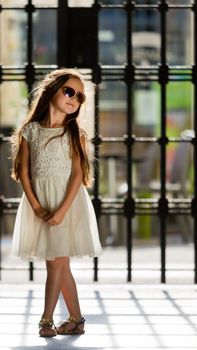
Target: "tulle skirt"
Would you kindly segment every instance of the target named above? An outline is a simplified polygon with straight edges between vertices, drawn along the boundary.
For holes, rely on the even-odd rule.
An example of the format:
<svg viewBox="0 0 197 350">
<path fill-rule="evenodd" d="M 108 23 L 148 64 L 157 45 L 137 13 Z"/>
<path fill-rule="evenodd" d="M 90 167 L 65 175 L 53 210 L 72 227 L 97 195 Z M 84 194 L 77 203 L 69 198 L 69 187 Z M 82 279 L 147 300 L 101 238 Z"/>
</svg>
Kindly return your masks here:
<svg viewBox="0 0 197 350">
<path fill-rule="evenodd" d="M 84 256 L 95 257 L 100 255 L 102 251 L 99 236 L 95 214 L 90 197 L 86 189 L 81 185 L 77 194 L 70 208 L 66 214 L 63 221 L 60 225 L 51 226 L 35 215 L 29 203 L 25 194 L 23 193 L 19 206 L 16 217 L 12 243 L 12 252 L 23 259 L 28 261 L 32 261 L 36 259 L 41 260 L 53 260 L 57 257 L 72 256 Z M 59 207 L 64 198 L 68 179 L 62 176 L 39 177 L 34 180 L 32 184 L 35 192 L 42 206 L 48 210 L 52 211 Z"/>
</svg>

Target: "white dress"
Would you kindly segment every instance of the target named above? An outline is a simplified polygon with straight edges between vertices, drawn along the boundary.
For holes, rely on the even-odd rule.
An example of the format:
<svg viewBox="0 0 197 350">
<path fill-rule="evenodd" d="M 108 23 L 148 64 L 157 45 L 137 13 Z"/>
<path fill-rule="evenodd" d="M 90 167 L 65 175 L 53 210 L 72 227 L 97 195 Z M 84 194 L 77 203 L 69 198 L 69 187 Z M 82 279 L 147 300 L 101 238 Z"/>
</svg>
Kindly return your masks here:
<svg viewBox="0 0 197 350">
<path fill-rule="evenodd" d="M 35 215 L 24 192 L 22 196 L 17 213 L 14 230 L 12 244 L 12 252 L 18 256 L 25 260 L 32 261 L 35 259 L 44 260 L 53 260 L 57 257 L 70 256 L 86 256 L 95 257 L 100 255 L 102 250 L 100 243 L 96 219 L 91 200 L 87 191 L 83 185 L 81 185 L 75 198 L 74 199 L 70 208 L 67 212 L 62 223 L 55 226 L 51 226 Z M 58 134 L 62 134 L 63 128 L 44 128 L 37 122 L 31 122 L 24 127 L 22 133 L 23 137 L 29 142 L 30 147 L 31 169 L 31 179 L 33 188 L 41 205 L 50 211 L 54 211 L 61 204 L 64 199 L 68 182 L 71 172 L 71 160 L 69 156 L 69 148 L 68 137 L 65 133 L 63 137 L 56 138 L 47 143 L 47 140 Z"/>
</svg>

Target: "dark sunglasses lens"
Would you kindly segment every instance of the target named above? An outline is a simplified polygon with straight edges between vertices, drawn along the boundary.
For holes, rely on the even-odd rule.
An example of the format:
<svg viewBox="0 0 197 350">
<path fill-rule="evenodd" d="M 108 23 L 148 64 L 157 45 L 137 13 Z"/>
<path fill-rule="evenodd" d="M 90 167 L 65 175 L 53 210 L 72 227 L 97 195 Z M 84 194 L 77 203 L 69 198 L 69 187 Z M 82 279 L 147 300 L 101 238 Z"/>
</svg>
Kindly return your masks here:
<svg viewBox="0 0 197 350">
<path fill-rule="evenodd" d="M 73 97 L 75 94 L 75 90 L 69 87 L 65 87 L 64 90 L 64 95 L 68 97 Z"/>
<path fill-rule="evenodd" d="M 77 95 L 78 102 L 81 104 L 85 101 L 85 96 L 83 94 L 79 92 Z"/>
</svg>

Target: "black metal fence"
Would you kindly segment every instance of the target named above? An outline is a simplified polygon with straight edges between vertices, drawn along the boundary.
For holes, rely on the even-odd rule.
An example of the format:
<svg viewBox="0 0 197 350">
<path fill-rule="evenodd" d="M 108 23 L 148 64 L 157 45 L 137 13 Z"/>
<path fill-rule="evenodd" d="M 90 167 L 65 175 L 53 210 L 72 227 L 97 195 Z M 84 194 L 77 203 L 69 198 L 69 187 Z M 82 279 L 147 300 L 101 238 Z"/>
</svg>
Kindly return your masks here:
<svg viewBox="0 0 197 350">
<path fill-rule="evenodd" d="M 197 282 L 197 176 L 196 168 L 197 162 L 196 142 L 197 124 L 197 47 L 196 43 L 197 33 L 197 1 L 186 4 L 173 4 L 164 0 L 158 1 L 125 1 L 106 4 L 95 0 L 90 8 L 77 8 L 69 7 L 69 2 L 60 0 L 54 8 L 47 7 L 48 11 L 55 11 L 57 20 L 57 58 L 53 65 L 48 64 L 42 65 L 35 64 L 33 58 L 33 38 L 34 34 L 33 15 L 36 11 L 46 11 L 45 7 L 35 6 L 33 1 L 29 0 L 25 6 L 6 7 L 6 5 L 1 5 L 0 10 L 1 15 L 7 11 L 23 11 L 27 17 L 27 38 L 26 63 L 21 66 L 13 66 L 1 65 L 0 70 L 0 83 L 11 81 L 22 81 L 26 83 L 28 92 L 30 92 L 35 82 L 48 71 L 59 66 L 76 66 L 88 69 L 93 82 L 98 85 L 95 96 L 95 119 L 93 144 L 95 156 L 95 179 L 92 198 L 98 220 L 103 216 L 109 216 L 113 215 L 122 216 L 126 219 L 127 281 L 132 281 L 133 222 L 136 216 L 146 215 L 158 217 L 159 223 L 160 247 L 161 254 L 161 282 L 166 283 L 166 222 L 170 216 L 179 215 L 193 218 L 194 266 L 194 283 Z M 176 137 L 171 137 L 167 134 L 166 125 L 167 108 L 166 103 L 166 94 L 167 84 L 173 81 L 191 82 L 194 91 L 193 102 L 193 135 L 188 138 Z M 192 64 L 178 66 L 169 64 L 166 55 L 166 14 L 173 9 L 186 10 L 190 11 L 193 18 L 193 35 L 194 59 Z M 123 11 L 125 15 L 126 27 L 126 59 L 125 64 L 102 65 L 99 61 L 99 17 L 102 12 L 107 10 L 114 11 Z M 166 151 L 169 143 L 186 144 L 191 145 L 194 169 L 194 190 L 190 197 L 169 197 L 167 192 L 166 167 Z M 126 91 L 126 132 L 120 137 L 102 136 L 100 129 L 100 112 L 99 108 L 100 94 L 99 85 L 104 82 L 117 82 L 125 83 Z M 133 108 L 134 104 L 133 89 L 135 83 L 147 83 L 156 81 L 160 87 L 160 128 L 158 136 L 136 136 L 134 131 Z M 158 64 L 138 65 L 133 61 L 133 20 L 135 12 L 146 11 L 153 11 L 158 14 L 160 33 L 160 58 Z M 124 145 L 126 149 L 125 163 L 126 167 L 126 178 L 127 188 L 123 196 L 113 198 L 100 196 L 100 147 L 106 144 Z M 135 148 L 137 144 L 157 145 L 159 149 L 159 167 L 160 179 L 158 197 L 148 198 L 137 197 L 134 187 L 133 172 L 132 170 L 135 156 Z M 19 198 L 7 198 L 2 194 L 0 205 L 0 217 L 9 213 L 15 214 Z M 94 281 L 98 280 L 98 259 L 94 259 Z M 29 269 L 29 279 L 33 280 L 34 265 L 30 262 Z M 2 133 L 0 141 L 0 146 L 9 140 Z"/>
</svg>

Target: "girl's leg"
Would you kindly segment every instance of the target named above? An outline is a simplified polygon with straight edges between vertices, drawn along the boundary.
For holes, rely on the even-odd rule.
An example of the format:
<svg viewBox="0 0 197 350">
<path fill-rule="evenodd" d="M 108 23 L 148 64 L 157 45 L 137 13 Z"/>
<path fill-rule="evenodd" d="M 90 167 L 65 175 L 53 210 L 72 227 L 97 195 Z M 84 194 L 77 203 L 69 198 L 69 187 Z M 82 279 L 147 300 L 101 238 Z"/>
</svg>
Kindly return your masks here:
<svg viewBox="0 0 197 350">
<path fill-rule="evenodd" d="M 76 321 L 80 321 L 82 318 L 79 302 L 77 289 L 76 284 L 71 271 L 70 266 L 70 261 L 69 257 L 65 257 L 64 264 L 64 271 L 62 280 L 61 291 L 63 295 L 68 311 L 71 317 L 73 317 Z M 74 322 L 69 322 L 69 323 L 67 327 L 68 330 L 73 328 L 76 325 L 72 323 Z M 84 326 L 83 324 L 82 324 L 77 327 L 82 330 Z"/>
<path fill-rule="evenodd" d="M 53 319 L 53 315 L 58 299 L 61 289 L 62 281 L 64 270 L 64 258 L 57 258 L 53 261 L 46 261 L 47 275 L 47 277 L 45 287 L 45 301 L 44 310 L 42 318 L 47 320 L 51 320 Z M 51 330 L 46 328 L 46 329 L 41 330 L 40 335 L 45 336 L 50 336 L 51 332 Z"/>
</svg>

